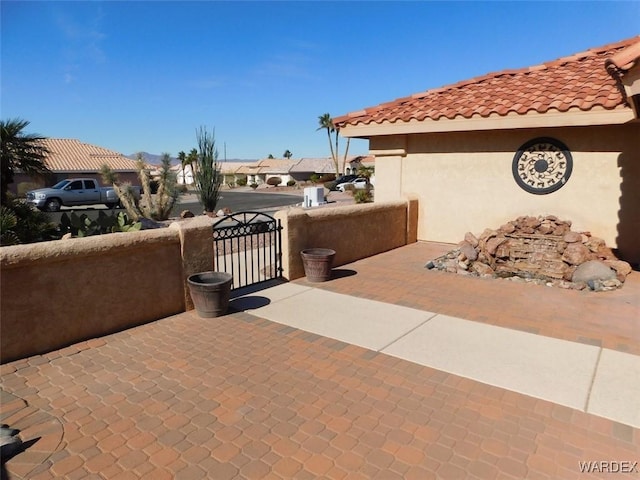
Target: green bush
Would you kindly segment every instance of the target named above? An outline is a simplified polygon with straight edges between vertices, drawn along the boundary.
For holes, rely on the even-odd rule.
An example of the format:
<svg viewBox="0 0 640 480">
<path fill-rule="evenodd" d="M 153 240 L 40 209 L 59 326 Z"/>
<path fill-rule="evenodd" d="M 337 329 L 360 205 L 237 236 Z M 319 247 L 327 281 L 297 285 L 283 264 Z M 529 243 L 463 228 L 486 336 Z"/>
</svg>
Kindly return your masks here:
<svg viewBox="0 0 640 480">
<path fill-rule="evenodd" d="M 320 178 L 321 177 L 317 174 L 312 174 L 309 179 L 313 184 L 315 184 L 319 182 Z"/>
<path fill-rule="evenodd" d="M 250 186 L 251 188 L 255 190 L 258 186 L 258 184 L 254 182 L 255 183 L 251 183 Z"/>
<path fill-rule="evenodd" d="M 296 183 L 296 181 L 294 180 L 290 180 L 286 183 L 288 184 L 286 185 L 290 187 L 295 185 Z"/>
<path fill-rule="evenodd" d="M 241 187 L 246 186 L 248 182 L 246 177 L 243 177 L 239 178 L 235 181 L 236 185 Z"/>
<path fill-rule="evenodd" d="M 32 243 L 57 239 L 58 237 L 55 226 L 50 221 L 48 215 L 22 200 L 15 199 L 9 201 L 7 205 L 1 207 L 0 212 L 0 245 L 10 245 Z"/>
<path fill-rule="evenodd" d="M 271 186 L 279 186 L 282 182 L 282 181 L 281 177 L 271 177 L 267 180 L 267 184 Z"/>
<path fill-rule="evenodd" d="M 371 192 L 365 189 L 360 189 L 362 190 L 356 190 L 353 195 L 356 203 L 369 203 L 373 201 L 373 196 Z"/>
</svg>

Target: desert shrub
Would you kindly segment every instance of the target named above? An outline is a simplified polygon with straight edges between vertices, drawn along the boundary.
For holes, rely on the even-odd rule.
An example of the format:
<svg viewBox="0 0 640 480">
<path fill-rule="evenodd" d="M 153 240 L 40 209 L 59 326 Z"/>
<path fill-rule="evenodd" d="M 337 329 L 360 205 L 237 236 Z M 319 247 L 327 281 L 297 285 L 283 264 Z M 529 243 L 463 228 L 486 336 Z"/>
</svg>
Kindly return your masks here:
<svg viewBox="0 0 640 480">
<path fill-rule="evenodd" d="M 353 194 L 354 199 L 356 203 L 369 203 L 373 201 L 373 197 L 371 191 L 369 191 L 365 189 L 361 189 L 359 190 L 355 190 Z"/>
<path fill-rule="evenodd" d="M 198 197 L 206 212 L 215 212 L 220 195 L 220 186 L 223 179 L 220 169 L 220 165 L 218 161 L 218 152 L 215 146 L 215 132 L 208 132 L 205 127 L 200 127 L 196 133 L 198 146 L 196 164 L 197 166 L 194 178 Z"/>
<path fill-rule="evenodd" d="M 320 178 L 321 177 L 317 174 L 312 174 L 309 179 L 313 184 L 315 184 L 319 182 Z"/>
<path fill-rule="evenodd" d="M 31 243 L 52 240 L 58 238 L 55 226 L 50 221 L 48 215 L 22 200 L 15 199 L 9 201 L 7 205 L 1 207 L 0 212 L 0 245 L 9 245 Z"/>
<path fill-rule="evenodd" d="M 296 183 L 296 181 L 294 180 L 290 180 L 286 183 L 288 184 L 286 185 L 290 187 L 295 185 Z"/>
<path fill-rule="evenodd" d="M 250 186 L 251 188 L 255 190 L 258 186 L 258 184 L 254 182 L 255 183 L 251 183 Z"/>
<path fill-rule="evenodd" d="M 248 181 L 246 175 L 245 177 L 241 177 L 239 178 L 235 181 L 236 185 L 242 187 L 247 185 Z"/>
<path fill-rule="evenodd" d="M 271 177 L 267 180 L 267 184 L 273 186 L 279 186 L 282 182 L 282 181 L 281 177 Z"/>
</svg>

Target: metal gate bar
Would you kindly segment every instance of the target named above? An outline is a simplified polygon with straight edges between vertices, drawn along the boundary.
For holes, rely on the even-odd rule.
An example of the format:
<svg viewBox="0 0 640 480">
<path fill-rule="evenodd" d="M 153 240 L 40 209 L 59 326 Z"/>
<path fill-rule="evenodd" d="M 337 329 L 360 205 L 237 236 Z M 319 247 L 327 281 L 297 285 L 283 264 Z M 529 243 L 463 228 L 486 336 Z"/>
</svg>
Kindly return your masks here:
<svg viewBox="0 0 640 480">
<path fill-rule="evenodd" d="M 215 222 L 213 226 L 214 258 L 214 269 L 232 274 L 233 278 L 232 289 L 235 289 L 282 277 L 281 226 L 280 221 L 267 214 L 259 212 L 248 211 L 228 215 Z"/>
</svg>

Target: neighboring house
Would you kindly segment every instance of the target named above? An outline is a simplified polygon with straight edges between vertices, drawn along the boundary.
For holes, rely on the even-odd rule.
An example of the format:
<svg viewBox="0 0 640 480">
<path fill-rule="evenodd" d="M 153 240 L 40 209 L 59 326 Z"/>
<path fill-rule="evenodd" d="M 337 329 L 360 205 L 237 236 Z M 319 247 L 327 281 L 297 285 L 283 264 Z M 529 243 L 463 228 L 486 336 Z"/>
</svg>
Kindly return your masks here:
<svg viewBox="0 0 640 480">
<path fill-rule="evenodd" d="M 257 173 L 257 184 L 267 183 L 270 178 L 277 177 L 281 179 L 281 184 L 286 184 L 291 178 L 289 172 L 291 168 L 297 164 L 300 160 L 280 159 L 264 159 L 259 162 L 259 169 Z"/>
<path fill-rule="evenodd" d="M 640 263 L 640 46 L 640 36 L 532 67 L 499 72 L 427 91 L 335 118 L 334 122 L 344 137 L 369 139 L 370 154 L 376 157 L 376 201 L 413 197 L 419 200 L 418 239 L 457 244 L 468 231 L 479 234 L 486 228 L 495 228 L 519 216 L 552 214 L 573 222 L 573 230 L 589 231 L 618 249 L 618 256 L 632 263 Z"/>
<path fill-rule="evenodd" d="M 290 169 L 289 173 L 292 179 L 299 182 L 306 181 L 314 174 L 318 175 L 335 174 L 335 167 L 331 158 L 327 157 L 322 158 L 303 158 L 295 165 Z"/>
<path fill-rule="evenodd" d="M 83 177 L 97 179 L 102 185 L 102 180 L 99 172 L 103 164 L 108 164 L 114 172 L 119 175 L 120 180 L 130 182 L 135 185 L 140 185 L 135 167 L 135 162 L 120 153 L 97 146 L 84 143 L 74 139 L 62 139 L 48 138 L 41 141 L 50 151 L 49 156 L 45 159 L 45 163 L 53 173 L 43 178 L 33 178 L 18 171 L 14 176 L 14 182 L 10 188 L 13 193 L 23 194 L 30 189 L 54 184 L 61 180 L 72 177 Z"/>
<path fill-rule="evenodd" d="M 194 176 L 193 167 L 190 165 L 186 165 L 183 169 L 181 164 L 171 166 L 171 170 L 176 173 L 177 182 L 181 185 L 192 185 L 194 182 Z"/>
</svg>

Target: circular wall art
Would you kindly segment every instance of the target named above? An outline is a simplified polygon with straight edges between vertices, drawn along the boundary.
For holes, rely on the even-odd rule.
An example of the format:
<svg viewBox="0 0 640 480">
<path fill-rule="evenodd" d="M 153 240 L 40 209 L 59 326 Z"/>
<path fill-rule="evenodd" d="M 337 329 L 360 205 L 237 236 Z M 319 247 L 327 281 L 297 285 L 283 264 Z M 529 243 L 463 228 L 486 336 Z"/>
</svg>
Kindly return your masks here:
<svg viewBox="0 0 640 480">
<path fill-rule="evenodd" d="M 514 157 L 512 164 L 512 170 L 514 178 L 518 185 L 527 192 L 534 194 L 549 194 L 563 187 L 571 176 L 573 163 L 571 153 L 563 143 L 553 138 L 543 137 L 531 140 L 520 147 Z"/>
</svg>

